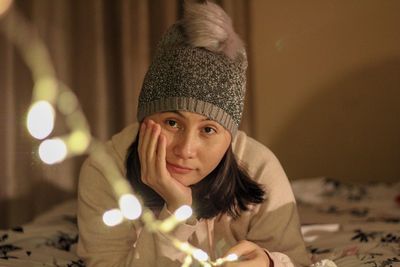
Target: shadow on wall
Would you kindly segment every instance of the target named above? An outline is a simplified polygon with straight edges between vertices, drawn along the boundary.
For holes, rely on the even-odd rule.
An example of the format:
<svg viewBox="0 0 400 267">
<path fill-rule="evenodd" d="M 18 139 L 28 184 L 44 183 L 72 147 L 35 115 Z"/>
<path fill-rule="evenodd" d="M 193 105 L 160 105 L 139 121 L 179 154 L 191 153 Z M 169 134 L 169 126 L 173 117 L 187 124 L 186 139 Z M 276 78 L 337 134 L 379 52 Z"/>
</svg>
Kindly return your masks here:
<svg viewBox="0 0 400 267">
<path fill-rule="evenodd" d="M 400 59 L 396 59 L 352 73 L 326 88 L 322 88 L 319 93 L 294 115 L 282 132 L 278 135 L 279 139 L 271 145 L 271 149 L 277 154 L 288 175 L 292 179 L 320 176 L 329 176 L 344 180 L 361 181 L 400 181 Z"/>
</svg>

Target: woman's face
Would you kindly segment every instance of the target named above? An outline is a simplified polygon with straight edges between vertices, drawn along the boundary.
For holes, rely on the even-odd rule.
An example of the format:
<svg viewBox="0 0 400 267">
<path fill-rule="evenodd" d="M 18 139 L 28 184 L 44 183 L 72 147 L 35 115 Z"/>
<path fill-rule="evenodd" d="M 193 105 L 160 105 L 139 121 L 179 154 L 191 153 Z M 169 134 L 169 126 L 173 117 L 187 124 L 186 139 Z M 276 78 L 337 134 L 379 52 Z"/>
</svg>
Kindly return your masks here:
<svg viewBox="0 0 400 267">
<path fill-rule="evenodd" d="M 167 138 L 166 157 L 166 166 L 172 177 L 184 185 L 189 186 L 197 183 L 209 174 L 218 165 L 228 148 L 231 142 L 231 133 L 218 123 L 207 118 L 199 114 L 185 111 L 174 111 L 172 112 L 160 112 L 147 117 L 146 120 L 152 120 L 161 126 L 161 133 Z"/>
</svg>

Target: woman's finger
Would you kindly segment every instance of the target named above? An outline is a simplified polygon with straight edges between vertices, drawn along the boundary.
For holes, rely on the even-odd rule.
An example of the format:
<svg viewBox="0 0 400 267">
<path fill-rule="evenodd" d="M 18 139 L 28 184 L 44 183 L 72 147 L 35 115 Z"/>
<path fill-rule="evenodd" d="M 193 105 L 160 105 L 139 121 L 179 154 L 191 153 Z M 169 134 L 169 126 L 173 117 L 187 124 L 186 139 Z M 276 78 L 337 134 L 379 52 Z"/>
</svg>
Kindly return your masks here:
<svg viewBox="0 0 400 267">
<path fill-rule="evenodd" d="M 156 167 L 155 164 L 156 151 L 157 149 L 159 136 L 161 129 L 159 124 L 154 123 L 153 125 L 152 123 L 151 131 L 149 139 L 149 141 L 146 153 L 147 155 L 147 162 L 152 168 Z"/>
<path fill-rule="evenodd" d="M 148 160 L 147 154 L 148 148 L 152 133 L 152 126 L 153 122 L 150 120 L 146 122 L 146 126 L 143 133 L 141 145 L 139 153 L 139 155 L 141 166 L 141 174 L 143 181 L 143 182 L 147 183 L 148 171 L 151 167 Z"/>
<path fill-rule="evenodd" d="M 147 122 L 143 121 L 140 126 L 139 133 L 139 138 L 138 149 L 139 157 L 141 156 L 139 152 L 141 151 L 142 144 L 143 142 L 143 138 L 146 128 L 146 123 Z"/>
<path fill-rule="evenodd" d="M 157 160 L 157 166 L 161 173 L 162 174 L 161 177 L 163 177 L 167 174 L 166 163 L 166 138 L 164 135 L 160 134 L 158 140 L 159 138 L 157 149 L 157 156 L 156 154 Z"/>
</svg>

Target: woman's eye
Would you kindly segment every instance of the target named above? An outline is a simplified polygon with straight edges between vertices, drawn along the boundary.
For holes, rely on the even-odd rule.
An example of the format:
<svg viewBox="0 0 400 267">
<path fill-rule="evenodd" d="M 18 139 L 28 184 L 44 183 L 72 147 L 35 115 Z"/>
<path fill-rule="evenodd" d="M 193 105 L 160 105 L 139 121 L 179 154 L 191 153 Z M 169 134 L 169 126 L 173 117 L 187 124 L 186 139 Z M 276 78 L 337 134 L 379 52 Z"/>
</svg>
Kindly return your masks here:
<svg viewBox="0 0 400 267">
<path fill-rule="evenodd" d="M 216 132 L 216 130 L 214 128 L 210 127 L 205 127 L 204 130 L 205 133 L 208 134 L 212 134 Z"/>
<path fill-rule="evenodd" d="M 164 122 L 169 126 L 174 128 L 178 128 L 178 123 L 174 120 L 169 119 Z"/>
</svg>

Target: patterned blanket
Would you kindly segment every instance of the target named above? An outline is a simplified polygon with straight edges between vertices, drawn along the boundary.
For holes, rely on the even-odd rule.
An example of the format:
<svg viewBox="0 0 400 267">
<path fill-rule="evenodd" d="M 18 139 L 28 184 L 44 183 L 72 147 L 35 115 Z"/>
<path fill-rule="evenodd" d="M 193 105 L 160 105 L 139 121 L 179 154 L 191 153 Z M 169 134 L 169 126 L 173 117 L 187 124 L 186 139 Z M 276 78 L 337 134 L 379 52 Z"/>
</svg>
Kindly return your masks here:
<svg viewBox="0 0 400 267">
<path fill-rule="evenodd" d="M 298 204 L 304 238 L 309 252 L 315 266 L 342 266 L 385 267 L 400 266 L 400 183 L 392 184 L 379 183 L 363 185 L 356 185 L 327 178 L 317 178 L 294 181 L 292 185 Z M 78 258 L 75 253 L 78 236 L 76 221 L 76 201 L 72 200 L 58 206 L 27 224 L 22 226 L 6 230 L 0 230 L 0 266 L 11 266 L 20 267 L 35 266 L 80 267 L 85 266 L 83 261 Z"/>
<path fill-rule="evenodd" d="M 331 259 L 339 266 L 387 267 L 400 266 L 400 183 L 393 184 L 375 183 L 360 185 L 350 184 L 327 178 L 317 178 L 292 182 L 292 186 L 298 203 L 299 212 L 302 224 L 302 232 L 308 248 L 314 262 L 324 259 Z"/>
<path fill-rule="evenodd" d="M 81 267 L 85 266 L 82 260 L 77 257 L 75 252 L 75 248 L 78 238 L 78 234 L 76 218 L 76 200 L 71 200 L 38 217 L 30 223 L 20 227 L 16 227 L 5 231 L 0 229 L 0 266 L 30 267 L 31 266 L 53 266 Z"/>
</svg>

